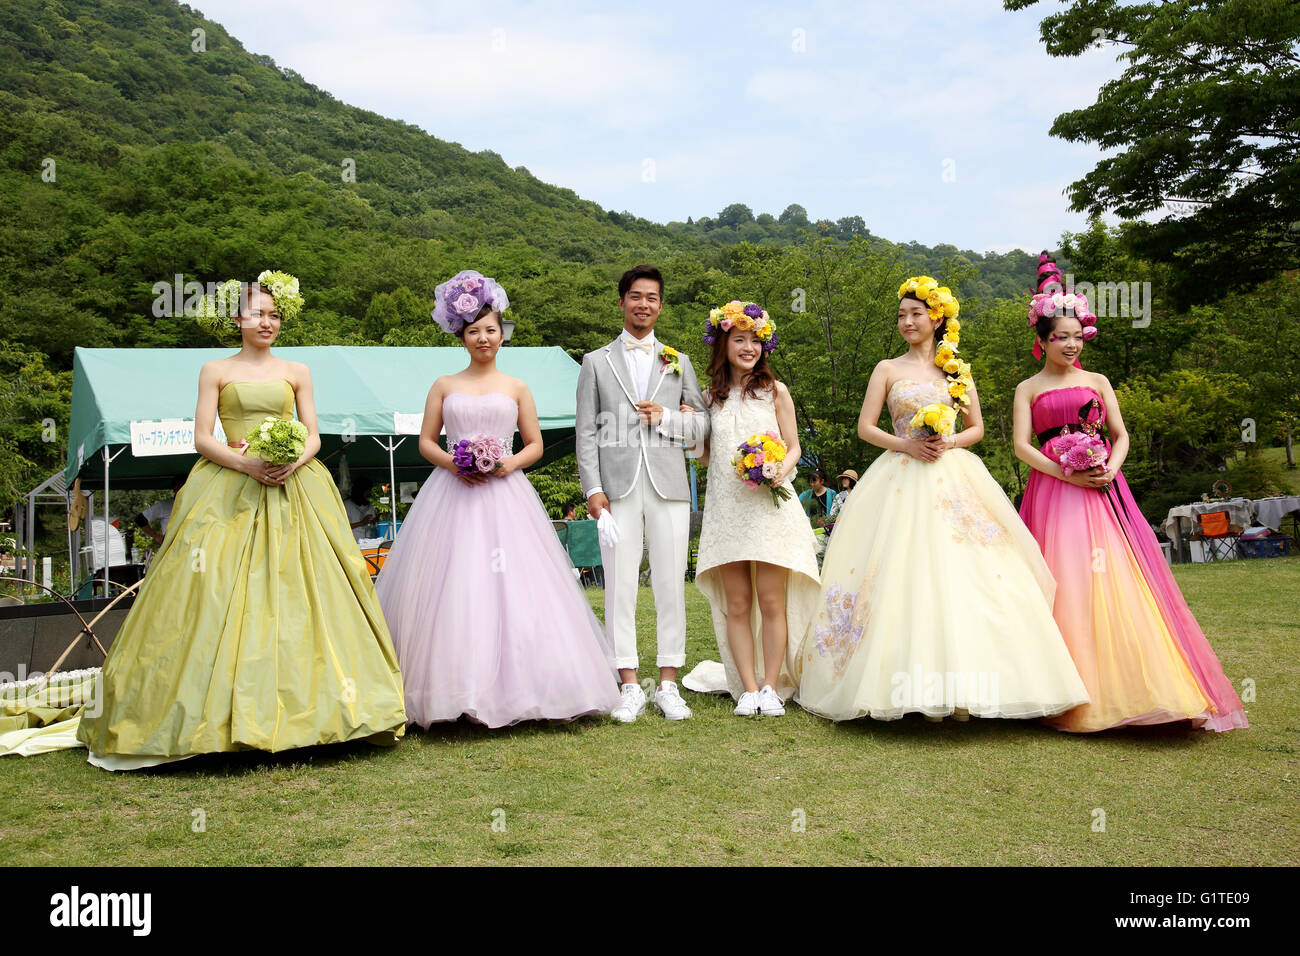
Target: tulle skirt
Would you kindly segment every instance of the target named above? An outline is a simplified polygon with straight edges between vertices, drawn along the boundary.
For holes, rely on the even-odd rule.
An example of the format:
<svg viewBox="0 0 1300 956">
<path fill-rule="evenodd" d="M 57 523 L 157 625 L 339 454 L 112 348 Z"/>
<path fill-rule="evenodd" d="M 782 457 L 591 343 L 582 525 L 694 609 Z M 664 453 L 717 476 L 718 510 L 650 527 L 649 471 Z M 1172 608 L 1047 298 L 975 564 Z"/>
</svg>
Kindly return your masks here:
<svg viewBox="0 0 1300 956">
<path fill-rule="evenodd" d="M 1139 510 L 1121 474 L 1106 492 L 1083 488 L 1035 471 L 1029 479 L 1020 514 L 1037 540 L 1058 584 L 1054 614 L 1091 699 L 1089 703 L 1057 718 L 1052 724 L 1067 731 L 1094 731 L 1131 724 L 1150 724 L 1187 720 L 1214 731 L 1247 726 L 1243 706 L 1181 594 L 1152 531 Z"/>
<path fill-rule="evenodd" d="M 809 711 L 837 720 L 866 716 L 889 720 L 911 712 L 940 717 L 962 711 L 981 717 L 1029 718 L 1060 713 L 1089 699 L 1051 614 L 1054 581 L 1035 543 L 1005 495 L 977 457 L 966 449 L 952 449 L 930 464 L 887 451 L 874 462 L 843 505 L 823 562 L 820 605 L 802 645 L 802 671 L 797 701 Z"/>
<path fill-rule="evenodd" d="M 383 566 L 376 586 L 402 669 L 409 721 L 423 726 L 464 716 L 493 728 L 527 720 L 562 719 L 609 712 L 619 701 L 612 649 L 575 576 L 573 567 L 534 489 L 520 471 L 473 487 L 464 485 L 448 470 L 437 468 L 422 487 Z"/>
</svg>

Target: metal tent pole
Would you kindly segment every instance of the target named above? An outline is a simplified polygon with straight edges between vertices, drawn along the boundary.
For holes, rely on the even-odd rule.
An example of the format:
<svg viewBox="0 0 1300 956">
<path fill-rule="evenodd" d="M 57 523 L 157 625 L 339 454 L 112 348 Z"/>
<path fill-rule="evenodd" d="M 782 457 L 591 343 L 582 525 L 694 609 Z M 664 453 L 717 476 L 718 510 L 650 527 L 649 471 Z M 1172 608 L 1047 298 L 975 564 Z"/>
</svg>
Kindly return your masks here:
<svg viewBox="0 0 1300 956">
<path fill-rule="evenodd" d="M 125 447 L 119 450 L 116 454 L 110 455 L 107 444 L 102 450 L 104 465 L 104 527 L 102 535 L 102 543 L 104 551 L 104 586 L 103 596 L 107 599 L 109 595 L 109 590 L 111 559 L 109 513 L 109 475 L 111 462 L 124 451 Z M 93 534 L 92 536 L 92 556 L 93 554 Z"/>
<path fill-rule="evenodd" d="M 71 489 L 65 489 L 65 503 L 68 512 L 65 527 L 67 534 L 69 565 L 69 593 L 75 598 L 75 590 L 77 582 L 76 571 L 74 563 L 74 555 L 73 532 L 70 525 L 71 504 L 73 500 L 73 493 Z"/>
<path fill-rule="evenodd" d="M 395 443 L 393 441 L 393 436 L 386 436 L 382 442 L 377 436 L 370 436 L 374 440 L 388 451 L 390 470 L 390 504 L 392 512 L 393 537 L 395 541 L 397 532 L 399 493 L 395 477 L 394 451 L 406 440 L 405 436 Z"/>
<path fill-rule="evenodd" d="M 26 531 L 24 544 L 25 552 L 23 560 L 24 571 L 30 568 L 30 580 L 34 583 L 36 579 L 36 558 L 34 552 L 35 501 L 33 495 L 29 493 L 27 497 L 26 522 Z M 27 577 L 29 575 L 25 574 L 21 576 Z"/>
</svg>

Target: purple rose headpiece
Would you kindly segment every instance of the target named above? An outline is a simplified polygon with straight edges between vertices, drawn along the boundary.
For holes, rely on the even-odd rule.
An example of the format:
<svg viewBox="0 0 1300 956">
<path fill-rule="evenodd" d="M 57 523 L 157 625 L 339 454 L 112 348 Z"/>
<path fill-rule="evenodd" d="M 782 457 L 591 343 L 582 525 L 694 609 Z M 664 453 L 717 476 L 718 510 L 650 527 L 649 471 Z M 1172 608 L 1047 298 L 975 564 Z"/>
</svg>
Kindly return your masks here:
<svg viewBox="0 0 1300 956">
<path fill-rule="evenodd" d="M 503 288 L 493 279 L 473 270 L 463 270 L 451 279 L 437 286 L 435 290 L 435 307 L 430 314 L 443 330 L 458 336 L 465 326 L 473 321 L 485 305 L 491 306 L 494 311 L 502 313 L 509 308 L 509 300 Z"/>
</svg>

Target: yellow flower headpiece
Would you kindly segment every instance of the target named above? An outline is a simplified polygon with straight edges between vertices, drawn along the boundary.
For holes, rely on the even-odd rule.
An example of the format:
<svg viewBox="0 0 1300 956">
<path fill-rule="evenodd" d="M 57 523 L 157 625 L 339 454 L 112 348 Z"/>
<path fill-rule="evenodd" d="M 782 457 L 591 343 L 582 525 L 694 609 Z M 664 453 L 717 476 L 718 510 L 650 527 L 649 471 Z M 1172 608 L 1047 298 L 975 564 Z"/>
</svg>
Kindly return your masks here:
<svg viewBox="0 0 1300 956">
<path fill-rule="evenodd" d="M 974 387 L 969 363 L 958 357 L 961 324 L 957 319 L 959 306 L 956 298 L 946 286 L 940 286 L 936 280 L 929 276 L 922 275 L 910 278 L 899 287 L 899 300 L 910 292 L 926 305 L 931 319 L 936 321 L 946 319 L 943 336 L 936 348 L 935 364 L 943 370 L 950 380 L 948 390 L 957 411 L 964 411 L 970 404 L 969 391 Z"/>
<path fill-rule="evenodd" d="M 926 274 L 909 278 L 899 287 L 898 296 L 901 301 L 909 292 L 926 305 L 932 320 L 953 319 L 957 317 L 959 310 L 959 303 L 948 287 L 939 285 L 938 281 Z"/>
</svg>

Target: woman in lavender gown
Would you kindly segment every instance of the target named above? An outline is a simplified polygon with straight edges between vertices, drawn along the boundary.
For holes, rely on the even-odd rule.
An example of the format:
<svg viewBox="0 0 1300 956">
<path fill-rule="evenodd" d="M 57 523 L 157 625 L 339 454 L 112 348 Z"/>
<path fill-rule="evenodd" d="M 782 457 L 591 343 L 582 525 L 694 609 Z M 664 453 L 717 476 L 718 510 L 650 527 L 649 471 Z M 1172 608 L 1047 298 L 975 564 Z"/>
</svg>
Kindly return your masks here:
<svg viewBox="0 0 1300 956">
<path fill-rule="evenodd" d="M 435 380 L 428 395 L 420 437 L 420 451 L 436 468 L 417 496 L 381 572 L 376 586 L 403 673 L 409 722 L 423 726 L 463 716 L 493 728 L 528 720 L 561 719 L 609 712 L 619 701 L 612 649 L 577 580 L 538 496 L 521 470 L 541 458 L 542 440 L 534 401 L 526 384 L 497 370 L 495 359 L 502 342 L 501 312 L 508 308 L 507 296 L 495 280 L 464 270 L 436 289 L 435 320 L 462 340 L 472 360 L 464 371 Z M 509 454 L 516 426 L 524 442 L 520 452 Z M 445 422 L 449 453 L 437 440 Z M 492 438 L 501 440 L 502 450 L 491 453 Z"/>
</svg>

